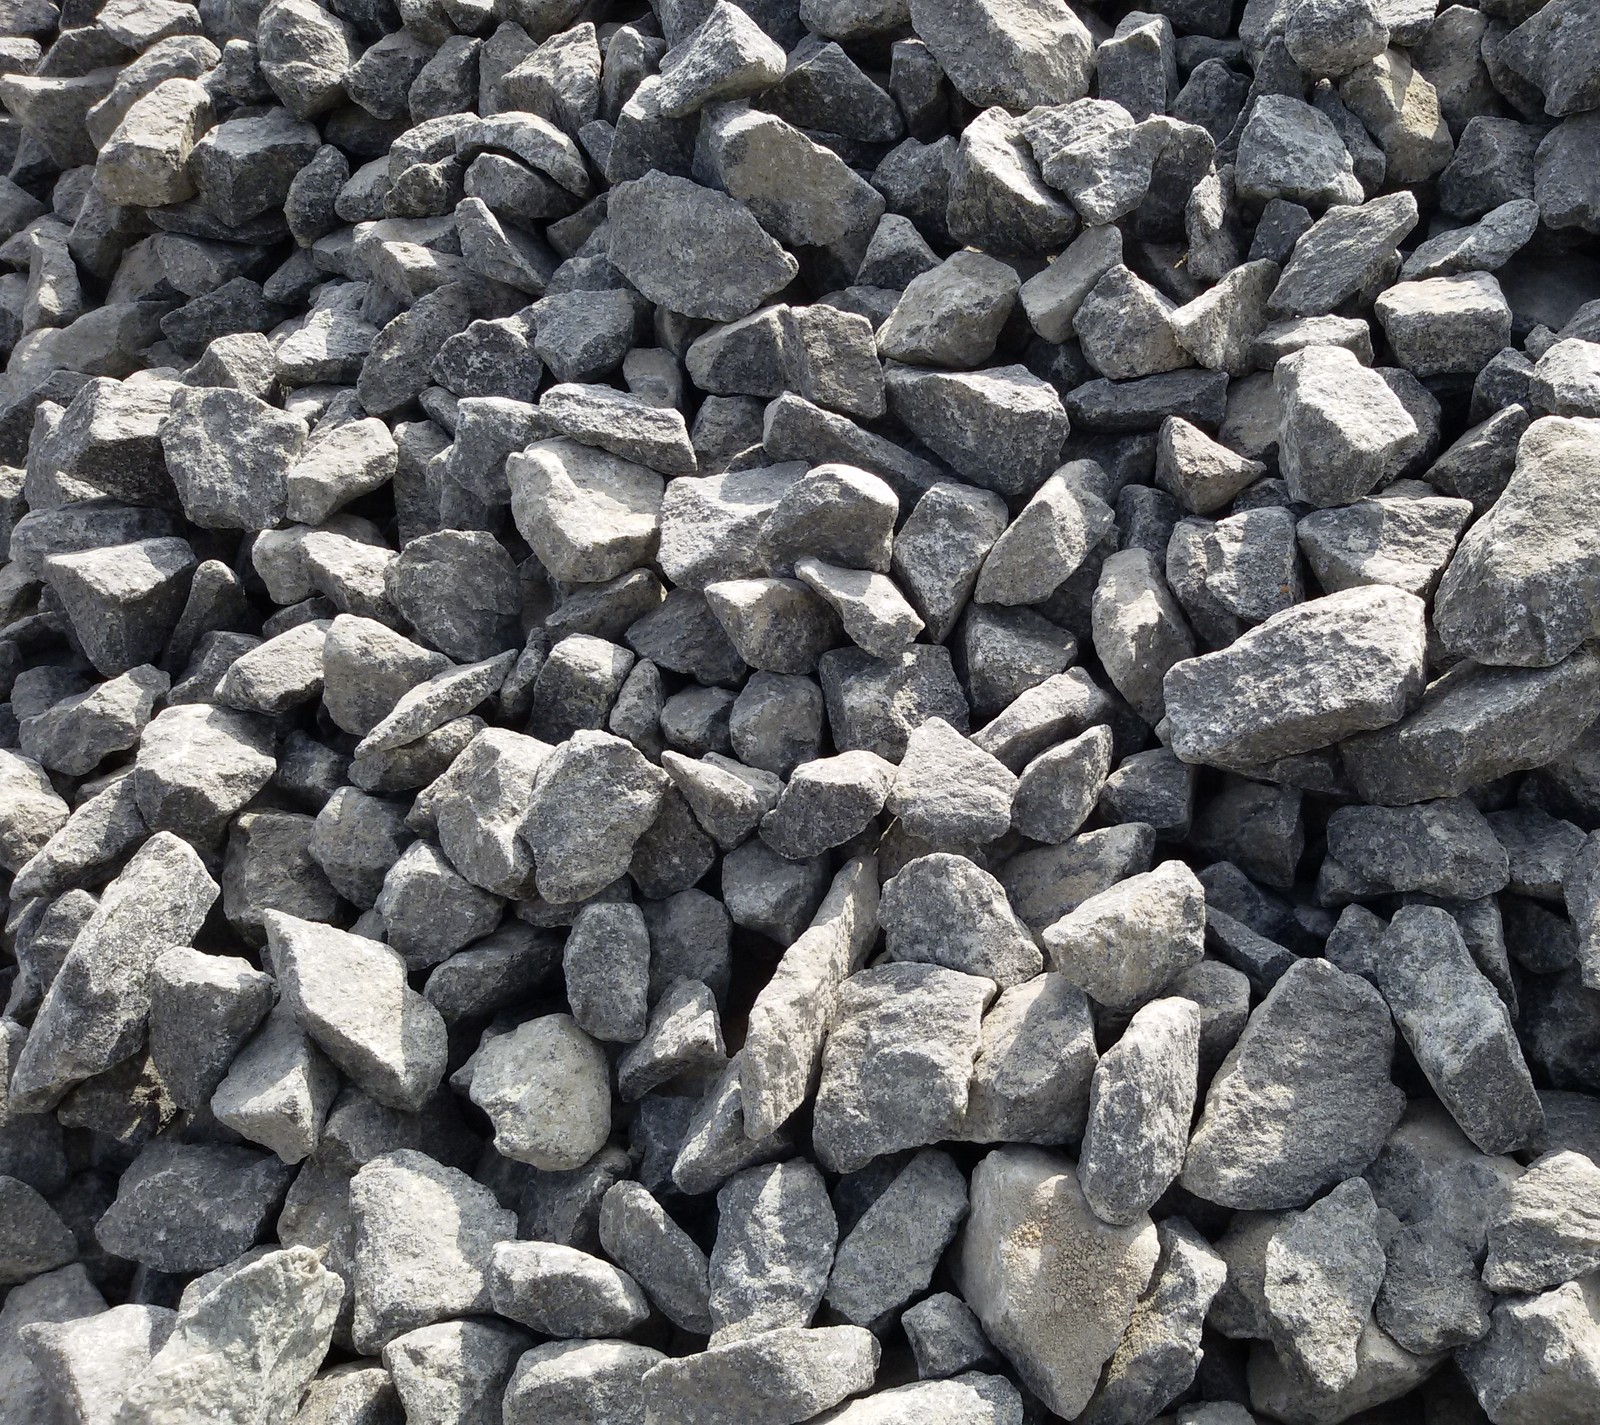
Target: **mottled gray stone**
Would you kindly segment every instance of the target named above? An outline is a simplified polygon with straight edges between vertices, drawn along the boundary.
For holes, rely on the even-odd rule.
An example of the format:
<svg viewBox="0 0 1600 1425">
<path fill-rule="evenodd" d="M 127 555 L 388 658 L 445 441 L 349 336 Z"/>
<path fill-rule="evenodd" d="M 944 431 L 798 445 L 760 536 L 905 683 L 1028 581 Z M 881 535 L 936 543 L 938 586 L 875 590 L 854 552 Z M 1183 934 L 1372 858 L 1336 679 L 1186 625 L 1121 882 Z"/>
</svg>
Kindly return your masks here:
<svg viewBox="0 0 1600 1425">
<path fill-rule="evenodd" d="M 1316 1192 L 1361 1170 L 1375 1157 L 1404 1107 L 1404 1096 L 1389 1080 L 1395 1030 L 1384 1002 L 1372 986 L 1321 961 L 1307 959 L 1291 966 L 1258 1006 L 1209 1087 L 1202 1116 L 1193 1134 L 1180 1183 L 1195 1194 L 1234 1208 L 1265 1209 L 1297 1206 Z"/>
<path fill-rule="evenodd" d="M 108 1252 L 162 1271 L 181 1273 L 201 1272 L 231 1261 L 255 1243 L 278 1206 L 294 1174 L 292 1169 L 272 1155 L 243 1148 L 157 1141 L 148 1145 L 121 1178 L 116 1200 L 95 1225 L 96 1238 Z"/>
<path fill-rule="evenodd" d="M 972 1064 L 980 1045 L 980 1017 L 997 989 L 992 981 L 935 966 L 910 963 L 886 965 L 856 973 L 841 986 L 822 1062 L 812 1141 L 819 1161 L 832 1172 L 854 1171 L 881 1153 L 933 1143 L 955 1136 L 967 1103 Z"/>
<path fill-rule="evenodd" d="M 1349 734 L 1385 726 L 1398 720 L 1420 696 L 1424 677 L 1424 605 L 1416 596 L 1382 586 L 1367 586 L 1332 594 L 1278 613 L 1222 651 L 1176 664 L 1167 676 L 1165 690 L 1172 748 L 1183 760 L 1243 769 L 1326 746 Z M 1323 677 L 1307 678 L 1313 667 L 1322 670 Z"/>
<path fill-rule="evenodd" d="M 407 985 L 405 963 L 394 950 L 361 936 L 270 910 L 263 913 L 270 959 L 283 1002 L 326 1055 L 379 1103 L 416 1112 L 438 1084 L 445 1070 L 446 1036 L 444 1023 L 435 1008 Z"/>
<path fill-rule="evenodd" d="M 1369 1319 L 1384 1272 L 1384 1254 L 1378 1238 L 1379 1213 L 1372 1191 L 1364 1179 L 1351 1177 L 1304 1211 L 1285 1215 L 1266 1244 L 1262 1290 L 1265 1324 L 1269 1335 L 1285 1361 L 1321 1391 L 1336 1392 L 1350 1383 L 1358 1370 L 1357 1343 Z"/>
<path fill-rule="evenodd" d="M 1053 967 L 1109 1008 L 1133 1009 L 1155 997 L 1177 974 L 1202 959 L 1205 906 L 1203 887 L 1184 863 L 1170 860 L 1150 872 L 1134 875 L 1090 897 L 1044 929 L 1041 937 Z"/>
<path fill-rule="evenodd" d="M 913 859 L 885 883 L 879 910 L 889 960 L 937 965 L 993 980 L 1003 988 L 1029 981 L 1043 969 L 1043 957 L 1024 926 L 1012 912 L 1000 883 L 964 856 L 940 852 Z"/>
<path fill-rule="evenodd" d="M 1226 1276 L 1227 1266 L 1202 1236 L 1181 1217 L 1169 1217 L 1156 1226 L 1160 1255 L 1149 1285 L 1141 1296 L 1100 1384 L 1081 1417 L 1086 1425 L 1129 1425 L 1145 1420 L 1188 1390 L 1202 1359 L 1201 1330 L 1209 1308 Z M 1252 1425 L 1242 1407 L 1205 1405 L 1184 1407 L 1177 1416 L 1183 1425 Z M 1234 1421 L 1203 1413 L 1238 1408 L 1241 1419 Z"/>
<path fill-rule="evenodd" d="M 1600 420 L 1545 417 L 1530 425 L 1519 446 L 1515 472 L 1491 511 L 1466 533 L 1439 587 L 1434 619 L 1441 640 L 1452 652 L 1495 666 L 1548 667 L 1578 648 L 1594 619 L 1585 583 L 1597 551 L 1590 529 L 1574 516 L 1584 500 L 1600 446 Z"/>
<path fill-rule="evenodd" d="M 827 1285 L 825 1302 L 852 1324 L 870 1326 L 885 1318 L 926 1287 L 967 1211 L 966 1180 L 947 1153 L 925 1149 L 912 1159 L 841 1240 Z"/>
<path fill-rule="evenodd" d="M 13 1112 L 40 1111 L 52 1107 L 73 1084 L 101 1073 L 133 1055 L 141 1045 L 152 1000 L 154 966 L 165 950 L 194 939 L 219 891 L 192 848 L 168 832 L 154 835 L 105 891 L 96 910 L 78 934 L 49 987 L 11 1077 L 10 1106 Z"/>
<path fill-rule="evenodd" d="M 1097 1062 L 1091 1083 L 1088 1117 L 1077 1171 L 1084 1196 L 1100 1220 L 1116 1225 L 1130 1225 L 1148 1211 L 1180 1172 L 1194 1106 L 1200 1038 L 1200 1014 L 1187 999 L 1169 998 L 1151 1002 L 1138 1009 L 1119 1039 Z"/>
<path fill-rule="evenodd" d="M 1031 492 L 1056 465 L 1069 423 L 1055 390 L 1020 366 L 1003 366 L 970 373 L 928 370 L 891 363 L 885 374 L 890 412 L 960 475 L 1006 496 Z"/>
<path fill-rule="evenodd" d="M 872 1333 L 852 1325 L 817 1328 L 782 1328 L 682 1357 L 664 1359 L 643 1377 L 643 1395 L 646 1419 L 681 1419 L 691 1415 L 703 1425 L 776 1425 L 780 1421 L 805 1420 L 872 1385 L 880 1350 Z"/>
<path fill-rule="evenodd" d="M 543 763 L 536 781 L 521 834 L 534 853 L 538 890 L 545 899 L 557 902 L 579 901 L 607 886 L 627 869 L 635 844 L 654 819 L 670 779 L 627 742 L 609 733 L 580 729 Z M 597 806 L 606 809 L 603 816 L 595 816 Z"/>
<path fill-rule="evenodd" d="M 491 1192 L 457 1169 L 441 1165 L 421 1151 L 405 1148 L 384 1152 L 361 1166 L 350 1181 L 350 1210 L 354 1219 L 353 1276 L 355 1299 L 353 1338 L 357 1349 L 370 1355 L 406 1332 L 459 1315 L 487 1312 L 491 1307 L 488 1276 L 494 1245 L 516 1237 L 516 1214 L 500 1207 Z"/>
</svg>

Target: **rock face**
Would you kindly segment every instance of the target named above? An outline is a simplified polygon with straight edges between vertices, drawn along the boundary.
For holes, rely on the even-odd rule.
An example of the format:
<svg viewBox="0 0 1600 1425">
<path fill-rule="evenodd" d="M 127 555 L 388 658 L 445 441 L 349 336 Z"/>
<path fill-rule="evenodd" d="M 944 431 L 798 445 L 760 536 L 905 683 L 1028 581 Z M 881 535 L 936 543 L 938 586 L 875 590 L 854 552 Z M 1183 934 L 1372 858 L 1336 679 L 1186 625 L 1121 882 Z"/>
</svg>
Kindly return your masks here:
<svg viewBox="0 0 1600 1425">
<path fill-rule="evenodd" d="M 961 1236 L 959 1286 L 987 1333 L 1025 1382 L 1051 1410 L 1068 1418 L 1078 1415 L 1093 1394 L 1103 1364 L 1110 1359 L 1155 1268 L 1159 1253 L 1156 1229 L 1144 1215 L 1125 1227 L 1109 1227 L 1096 1217 L 1084 1197 L 1071 1162 L 1036 1148 L 1001 1148 L 989 1154 L 973 1172 L 971 1213 Z"/>
</svg>

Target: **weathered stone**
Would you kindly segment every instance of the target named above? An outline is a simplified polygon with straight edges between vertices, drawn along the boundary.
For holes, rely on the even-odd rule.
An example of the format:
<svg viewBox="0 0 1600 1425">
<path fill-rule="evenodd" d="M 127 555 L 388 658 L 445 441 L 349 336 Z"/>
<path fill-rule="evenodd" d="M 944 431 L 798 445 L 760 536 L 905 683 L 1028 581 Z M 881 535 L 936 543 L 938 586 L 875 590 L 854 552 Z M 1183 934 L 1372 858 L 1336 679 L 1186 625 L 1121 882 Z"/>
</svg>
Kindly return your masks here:
<svg viewBox="0 0 1600 1425">
<path fill-rule="evenodd" d="M 1159 1250 L 1156 1229 L 1144 1215 L 1127 1227 L 1111 1227 L 1097 1220 L 1084 1198 L 1071 1162 L 1034 1148 L 1006 1147 L 990 1153 L 973 1172 L 970 1215 L 963 1232 L 957 1274 L 963 1296 L 976 1312 L 988 1336 L 1048 1408 L 1068 1418 L 1077 1416 L 1093 1395 L 1104 1363 L 1113 1356 L 1157 1265 Z"/>
</svg>

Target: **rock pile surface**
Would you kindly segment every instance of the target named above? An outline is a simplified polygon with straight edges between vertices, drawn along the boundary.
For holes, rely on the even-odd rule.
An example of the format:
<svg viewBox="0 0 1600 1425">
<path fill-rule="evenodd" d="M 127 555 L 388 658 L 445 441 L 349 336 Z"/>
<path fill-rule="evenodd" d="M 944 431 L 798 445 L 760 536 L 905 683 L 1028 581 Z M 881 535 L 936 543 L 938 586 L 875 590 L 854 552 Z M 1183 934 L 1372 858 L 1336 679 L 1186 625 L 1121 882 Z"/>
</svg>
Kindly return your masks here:
<svg viewBox="0 0 1600 1425">
<path fill-rule="evenodd" d="M 1591 1425 L 1600 1418 L 1600 645 L 1600 0 L 1151 0 L 1151 10 L 1009 0 L 0 0 L 0 906 L 0 1425 L 1251 1425 Z"/>
</svg>

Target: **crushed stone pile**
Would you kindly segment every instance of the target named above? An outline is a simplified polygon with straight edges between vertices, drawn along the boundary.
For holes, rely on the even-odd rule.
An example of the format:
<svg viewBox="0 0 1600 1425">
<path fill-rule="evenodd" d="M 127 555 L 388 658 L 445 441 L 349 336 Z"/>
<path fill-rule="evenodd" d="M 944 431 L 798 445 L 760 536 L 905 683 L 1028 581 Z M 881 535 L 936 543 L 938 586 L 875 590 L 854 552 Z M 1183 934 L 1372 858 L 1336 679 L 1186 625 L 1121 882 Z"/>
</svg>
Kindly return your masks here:
<svg viewBox="0 0 1600 1425">
<path fill-rule="evenodd" d="M 1149 0 L 1150 10 L 1030 0 L 0 0 L 0 1310 L 1 1425 L 1595 1425 L 1600 1390 L 1600 0 Z"/>
</svg>

